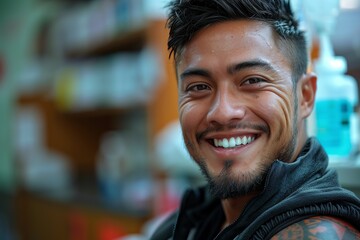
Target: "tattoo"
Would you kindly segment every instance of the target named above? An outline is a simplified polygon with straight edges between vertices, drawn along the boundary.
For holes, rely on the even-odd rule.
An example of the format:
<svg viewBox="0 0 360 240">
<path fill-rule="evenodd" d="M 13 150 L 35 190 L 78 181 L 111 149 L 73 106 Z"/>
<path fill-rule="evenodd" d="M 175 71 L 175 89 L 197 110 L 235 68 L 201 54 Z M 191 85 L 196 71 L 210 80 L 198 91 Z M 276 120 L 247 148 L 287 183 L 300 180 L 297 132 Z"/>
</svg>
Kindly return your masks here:
<svg viewBox="0 0 360 240">
<path fill-rule="evenodd" d="M 360 231 L 356 229 L 350 224 L 340 219 L 332 217 L 322 216 L 317 216 L 298 222 L 287 227 L 281 231 L 271 238 L 271 240 L 335 240 L 360 240 Z"/>
</svg>

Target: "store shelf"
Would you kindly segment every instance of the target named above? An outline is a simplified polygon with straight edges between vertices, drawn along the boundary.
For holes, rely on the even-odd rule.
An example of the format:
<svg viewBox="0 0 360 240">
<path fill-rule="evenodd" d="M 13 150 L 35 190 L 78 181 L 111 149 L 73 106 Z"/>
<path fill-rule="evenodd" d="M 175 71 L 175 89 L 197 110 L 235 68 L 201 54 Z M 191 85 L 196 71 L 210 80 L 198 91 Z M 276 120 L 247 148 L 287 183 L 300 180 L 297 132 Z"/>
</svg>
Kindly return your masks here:
<svg viewBox="0 0 360 240">
<path fill-rule="evenodd" d="M 130 31 L 115 32 L 110 38 L 101 39 L 97 37 L 110 36 L 112 30 L 103 34 L 92 34 L 90 29 L 76 27 L 80 22 L 72 22 L 76 19 L 83 22 L 85 16 L 75 13 L 64 15 L 65 20 L 61 18 L 49 23 L 58 26 L 54 38 L 60 41 L 56 45 L 56 63 L 60 63 L 51 77 L 56 85 L 28 95 L 21 95 L 16 99 L 18 108 L 36 108 L 40 113 L 43 125 L 44 149 L 61 154 L 71 166 L 74 194 L 69 197 L 60 198 L 24 191 L 17 194 L 17 214 L 19 221 L 19 236 L 23 239 L 104 239 L 102 232 L 108 232 L 108 229 L 127 234 L 140 233 L 143 224 L 156 212 L 150 198 L 148 208 L 143 209 L 145 204 L 135 207 L 136 201 L 131 201 L 130 206 L 110 206 L 104 203 L 104 193 L 98 186 L 99 178 L 96 166 L 101 158 L 102 147 L 107 136 L 115 132 L 121 134 L 127 142 L 136 147 L 127 150 L 133 154 L 126 155 L 126 161 L 131 162 L 139 161 L 134 172 L 149 166 L 149 175 L 156 175 L 156 166 L 153 166 L 151 145 L 156 135 L 169 123 L 177 118 L 177 95 L 176 80 L 172 62 L 168 59 L 167 44 L 167 33 L 164 19 L 158 19 L 145 22 L 137 21 L 138 24 L 122 24 L 122 28 Z M 135 94 L 124 95 L 124 90 L 131 92 L 125 82 L 136 82 L 132 74 L 124 75 L 120 72 L 134 66 L 135 76 L 152 76 L 148 74 L 139 74 L 140 66 L 135 56 L 133 65 L 131 55 L 149 56 L 144 53 L 149 49 L 155 55 L 148 60 L 140 59 L 145 66 L 158 67 L 160 73 L 153 78 L 158 79 L 159 85 L 151 84 L 147 81 L 147 88 L 141 89 L 141 84 L 135 84 L 135 90 L 140 96 L 138 100 Z M 95 188 L 89 191 L 81 189 L 82 183 L 89 180 Z M 120 68 L 118 59 L 124 56 L 125 67 Z M 108 29 L 120 29 L 119 25 Z M 79 233 L 90 238 L 79 237 Z M 95 40 L 88 36 L 97 36 Z M 159 62 L 154 61 L 159 57 Z M 122 103 L 119 99 L 125 99 Z M 78 13 L 84 14 L 82 10 Z"/>
<path fill-rule="evenodd" d="M 77 118 L 94 119 L 100 118 L 115 117 L 126 115 L 129 113 L 134 112 L 141 111 L 145 111 L 146 107 L 145 103 L 144 105 L 139 104 L 138 105 L 134 105 L 121 107 L 107 107 L 105 106 L 101 107 L 101 106 L 89 109 L 61 109 L 59 110 L 61 114 L 65 117 Z"/>
<path fill-rule="evenodd" d="M 83 48 L 78 48 L 71 50 L 67 52 L 66 56 L 71 59 L 86 58 L 96 57 L 114 53 L 122 51 L 136 51 L 142 48 L 146 41 L 146 32 L 147 26 L 144 26 L 132 29 L 128 31 L 116 33 L 113 37 L 100 41 L 90 46 L 87 46 Z"/>
<path fill-rule="evenodd" d="M 113 236 L 111 239 L 138 233 L 141 231 L 143 225 L 150 217 L 147 212 L 135 211 L 130 211 L 119 206 L 115 208 L 106 206 L 96 199 L 90 199 L 86 196 L 87 200 L 84 202 L 82 198 L 62 199 L 58 199 L 34 193 L 23 191 L 19 191 L 15 198 L 17 223 L 17 227 L 21 232 L 22 239 L 51 239 L 55 240 L 72 239 L 104 239 L 104 233 L 111 231 Z"/>
</svg>

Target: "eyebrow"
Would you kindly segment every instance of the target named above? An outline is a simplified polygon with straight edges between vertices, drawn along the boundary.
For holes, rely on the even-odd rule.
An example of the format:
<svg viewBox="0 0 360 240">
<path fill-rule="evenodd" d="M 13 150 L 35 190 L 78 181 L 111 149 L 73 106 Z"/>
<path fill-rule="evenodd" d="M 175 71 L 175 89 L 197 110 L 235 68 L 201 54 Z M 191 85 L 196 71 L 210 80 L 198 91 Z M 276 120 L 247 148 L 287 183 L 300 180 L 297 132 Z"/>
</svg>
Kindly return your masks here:
<svg viewBox="0 0 360 240">
<path fill-rule="evenodd" d="M 184 72 L 180 74 L 180 79 L 182 80 L 187 77 L 192 76 L 197 76 L 210 77 L 210 75 L 211 75 L 209 71 L 203 69 L 197 68 L 190 68 L 184 71 Z"/>
<path fill-rule="evenodd" d="M 277 72 L 269 63 L 263 60 L 259 59 L 253 59 L 255 60 L 251 60 L 239 63 L 232 65 L 227 68 L 227 72 L 231 75 L 243 70 L 253 68 L 261 68 L 267 71 L 276 72 Z M 180 76 L 181 81 L 182 80 L 187 77 L 192 76 L 197 76 L 210 77 L 211 75 L 210 71 L 200 68 L 190 68 L 181 73 Z"/>
<path fill-rule="evenodd" d="M 232 65 L 228 67 L 227 72 L 231 75 L 232 75 L 239 71 L 251 68 L 261 68 L 267 71 L 276 72 L 277 72 L 269 63 L 260 59 L 255 59 L 253 60 L 247 61 Z"/>
</svg>

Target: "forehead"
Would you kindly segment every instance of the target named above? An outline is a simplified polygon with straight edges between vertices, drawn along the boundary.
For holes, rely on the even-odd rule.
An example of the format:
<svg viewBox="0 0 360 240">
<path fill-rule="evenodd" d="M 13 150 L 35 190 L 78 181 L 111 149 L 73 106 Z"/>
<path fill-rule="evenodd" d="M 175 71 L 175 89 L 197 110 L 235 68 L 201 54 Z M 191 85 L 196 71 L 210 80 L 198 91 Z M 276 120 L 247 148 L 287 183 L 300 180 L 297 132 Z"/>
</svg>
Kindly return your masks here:
<svg viewBox="0 0 360 240">
<path fill-rule="evenodd" d="M 275 34 L 270 25 L 264 22 L 252 20 L 234 20 L 217 23 L 209 26 L 197 32 L 191 40 L 184 47 L 178 58 L 177 64 L 178 70 L 195 65 L 210 64 L 219 67 L 223 64 L 231 64 L 231 62 L 239 62 L 246 61 L 250 59 L 261 59 L 267 62 L 271 62 L 274 64 L 284 64 L 289 66 L 289 62 L 281 52 L 278 46 L 276 45 Z"/>
</svg>

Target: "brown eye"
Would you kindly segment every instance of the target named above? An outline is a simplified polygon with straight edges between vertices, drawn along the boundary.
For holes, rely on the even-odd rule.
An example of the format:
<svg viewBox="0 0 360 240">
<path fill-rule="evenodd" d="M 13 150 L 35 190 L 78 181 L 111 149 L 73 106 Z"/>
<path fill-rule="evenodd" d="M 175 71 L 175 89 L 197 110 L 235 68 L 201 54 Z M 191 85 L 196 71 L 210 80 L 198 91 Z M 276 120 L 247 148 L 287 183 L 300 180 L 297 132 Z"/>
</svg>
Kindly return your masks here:
<svg viewBox="0 0 360 240">
<path fill-rule="evenodd" d="M 210 90 L 209 86 L 205 84 L 195 84 L 197 85 L 192 85 L 186 89 L 188 90 L 186 91 L 195 91 L 195 92 L 199 91 Z"/>
<path fill-rule="evenodd" d="M 243 84 L 257 84 L 265 81 L 264 79 L 260 78 L 250 78 L 246 80 L 246 82 L 245 80 Z"/>
</svg>

